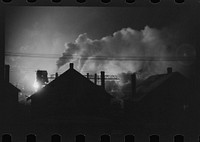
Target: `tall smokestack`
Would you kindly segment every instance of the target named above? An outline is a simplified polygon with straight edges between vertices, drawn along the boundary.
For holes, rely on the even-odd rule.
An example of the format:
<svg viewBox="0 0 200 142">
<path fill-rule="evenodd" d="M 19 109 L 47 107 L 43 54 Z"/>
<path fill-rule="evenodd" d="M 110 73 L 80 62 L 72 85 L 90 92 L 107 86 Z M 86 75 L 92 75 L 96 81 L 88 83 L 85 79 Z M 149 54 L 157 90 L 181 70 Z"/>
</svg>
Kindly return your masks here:
<svg viewBox="0 0 200 142">
<path fill-rule="evenodd" d="M 56 71 L 55 78 L 59 77 L 58 76 L 58 73 Z"/>
<path fill-rule="evenodd" d="M 172 72 L 172 67 L 168 67 L 167 70 L 167 74 L 173 73 Z"/>
<path fill-rule="evenodd" d="M 10 70 L 10 66 L 9 65 L 5 65 L 4 68 L 4 80 L 7 82 L 9 82 L 9 78 Z"/>
<path fill-rule="evenodd" d="M 71 70 L 72 69 L 74 68 L 74 64 L 72 63 L 69 64 Z"/>
<path fill-rule="evenodd" d="M 87 73 L 87 79 L 89 79 L 89 73 Z"/>
<path fill-rule="evenodd" d="M 136 93 L 136 73 L 132 73 L 134 74 L 131 74 L 131 80 L 132 94 L 132 98 Z"/>
<path fill-rule="evenodd" d="M 101 85 L 103 88 L 104 90 L 105 88 L 105 72 L 103 71 L 101 71 Z"/>
<path fill-rule="evenodd" d="M 94 83 L 97 84 L 97 74 L 95 72 L 94 79 Z"/>
</svg>

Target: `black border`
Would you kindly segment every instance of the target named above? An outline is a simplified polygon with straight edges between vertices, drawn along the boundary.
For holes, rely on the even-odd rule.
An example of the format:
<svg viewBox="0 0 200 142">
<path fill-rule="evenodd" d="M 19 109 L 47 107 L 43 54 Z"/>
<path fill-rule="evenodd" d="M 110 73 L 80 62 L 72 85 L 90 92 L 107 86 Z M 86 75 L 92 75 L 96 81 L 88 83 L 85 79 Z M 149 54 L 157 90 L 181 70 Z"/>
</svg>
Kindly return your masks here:
<svg viewBox="0 0 200 142">
<path fill-rule="evenodd" d="M 149 0 L 135 0 L 135 2 L 131 3 L 126 3 L 125 0 L 113 0 L 109 3 L 102 3 L 101 0 L 85 0 L 87 1 L 83 3 L 79 3 L 75 1 L 77 0 L 61 0 L 61 2 L 55 3 L 57 2 L 53 2 L 50 0 L 38 0 L 35 2 L 31 2 L 29 3 L 25 0 L 12 0 L 12 1 L 8 3 L 0 2 L 0 89 L 3 89 L 2 83 L 4 71 L 3 70 L 5 58 L 4 54 L 5 50 L 5 25 L 5 9 L 14 6 L 67 6 L 86 7 L 141 7 L 145 6 L 149 7 L 163 6 L 171 6 L 171 5 L 175 6 L 194 5 L 200 5 L 200 1 L 196 0 L 184 0 L 186 1 L 182 4 L 178 4 L 173 1 L 175 0 L 171 0 L 169 3 L 169 0 L 161 0 L 161 2 L 156 4 L 152 4 Z M 199 53 L 200 49 L 198 48 L 197 58 L 199 59 Z M 172 140 L 170 141 L 173 141 L 173 138 L 171 137 L 167 138 Z M 146 138 L 144 139 L 148 141 L 148 139 Z M 3 135 L 1 134 L 0 133 L 1 136 L 0 137 Z M 198 67 L 199 68 L 200 64 Z M 136 141 L 137 142 L 137 138 Z"/>
</svg>

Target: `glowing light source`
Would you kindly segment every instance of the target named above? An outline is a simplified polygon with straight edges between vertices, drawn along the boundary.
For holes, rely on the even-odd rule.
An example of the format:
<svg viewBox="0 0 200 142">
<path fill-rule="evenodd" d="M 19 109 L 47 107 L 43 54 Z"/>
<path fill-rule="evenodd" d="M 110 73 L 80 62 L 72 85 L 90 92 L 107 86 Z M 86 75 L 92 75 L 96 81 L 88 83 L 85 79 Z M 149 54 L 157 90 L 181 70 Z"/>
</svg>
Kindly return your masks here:
<svg viewBox="0 0 200 142">
<path fill-rule="evenodd" d="M 33 85 L 33 86 L 37 92 L 38 88 L 39 90 L 40 85 L 36 80 Z"/>
</svg>

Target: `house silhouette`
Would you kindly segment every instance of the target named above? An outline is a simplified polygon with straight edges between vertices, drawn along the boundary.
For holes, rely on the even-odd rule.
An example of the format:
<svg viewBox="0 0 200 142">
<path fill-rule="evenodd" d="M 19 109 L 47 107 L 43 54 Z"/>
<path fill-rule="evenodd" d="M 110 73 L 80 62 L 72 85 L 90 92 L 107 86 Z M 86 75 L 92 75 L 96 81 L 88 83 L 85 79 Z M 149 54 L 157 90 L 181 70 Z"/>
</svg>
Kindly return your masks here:
<svg viewBox="0 0 200 142">
<path fill-rule="evenodd" d="M 185 76 L 178 72 L 174 72 L 170 69 L 167 74 L 160 74 L 151 76 L 145 80 L 141 83 L 137 85 L 136 90 L 136 94 L 130 99 L 129 100 L 125 100 L 125 105 L 127 113 L 131 115 L 138 121 L 153 123 L 159 123 L 159 122 L 168 124 L 169 123 L 181 122 L 181 120 L 187 120 L 186 116 L 187 117 L 190 110 L 191 103 L 191 99 L 194 93 L 189 78 L 188 80 Z"/>
<path fill-rule="evenodd" d="M 19 106 L 18 99 L 19 93 L 22 91 L 20 90 L 9 82 L 9 75 L 10 67 L 9 65 L 5 65 L 4 68 L 4 73 L 5 71 L 3 83 L 2 86 L 3 86 L 3 90 L 0 95 L 0 111 L 4 119 L 4 121 L 9 122 L 7 121 L 12 121 L 12 118 L 15 117 L 15 119 L 19 110 Z"/>
<path fill-rule="evenodd" d="M 34 117 L 49 117 L 53 116 L 56 117 L 81 116 L 99 116 L 103 117 L 109 114 L 111 100 L 112 96 L 106 92 L 104 88 L 95 84 L 77 71 L 73 68 L 73 64 L 70 62 L 70 68 L 65 72 L 56 78 L 44 87 L 27 99 L 31 99 L 31 111 Z"/>
</svg>

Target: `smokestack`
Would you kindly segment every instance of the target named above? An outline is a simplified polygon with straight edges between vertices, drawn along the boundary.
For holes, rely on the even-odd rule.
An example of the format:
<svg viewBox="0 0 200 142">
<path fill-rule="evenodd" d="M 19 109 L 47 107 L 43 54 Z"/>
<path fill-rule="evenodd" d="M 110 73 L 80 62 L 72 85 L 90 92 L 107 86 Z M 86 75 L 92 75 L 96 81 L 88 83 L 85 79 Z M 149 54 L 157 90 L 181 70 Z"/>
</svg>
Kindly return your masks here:
<svg viewBox="0 0 200 142">
<path fill-rule="evenodd" d="M 59 77 L 58 76 L 58 73 L 56 71 L 55 78 Z"/>
<path fill-rule="evenodd" d="M 71 70 L 72 69 L 75 68 L 73 66 L 75 65 L 72 63 L 69 64 Z"/>
<path fill-rule="evenodd" d="M 103 88 L 104 90 L 105 88 L 105 72 L 103 71 L 101 71 L 101 85 Z"/>
<path fill-rule="evenodd" d="M 9 78 L 10 70 L 10 66 L 9 65 L 5 65 L 4 68 L 4 80 L 7 82 L 9 82 Z"/>
<path fill-rule="evenodd" d="M 97 74 L 95 72 L 94 79 L 94 83 L 97 84 Z"/>
<path fill-rule="evenodd" d="M 172 72 L 172 67 L 168 67 L 167 70 L 167 74 L 173 73 Z"/>
<path fill-rule="evenodd" d="M 89 79 L 89 73 L 87 73 L 87 79 Z"/>
<path fill-rule="evenodd" d="M 132 73 L 134 74 L 131 74 L 131 80 L 132 94 L 132 98 L 136 93 L 136 73 Z"/>
</svg>

